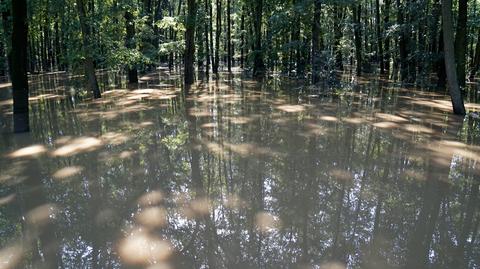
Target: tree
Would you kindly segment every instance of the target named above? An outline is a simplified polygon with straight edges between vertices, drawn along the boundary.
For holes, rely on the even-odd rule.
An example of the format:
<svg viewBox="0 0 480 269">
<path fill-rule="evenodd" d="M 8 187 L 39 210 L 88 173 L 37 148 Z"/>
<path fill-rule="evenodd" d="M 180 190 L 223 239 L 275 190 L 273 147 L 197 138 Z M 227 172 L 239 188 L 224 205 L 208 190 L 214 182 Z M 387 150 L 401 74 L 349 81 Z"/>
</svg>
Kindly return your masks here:
<svg viewBox="0 0 480 269">
<path fill-rule="evenodd" d="M 82 31 L 83 49 L 85 59 L 84 60 L 84 69 L 87 79 L 88 83 L 88 87 L 92 92 L 95 99 L 101 98 L 101 95 L 95 71 L 94 59 L 90 47 L 91 38 L 90 36 L 91 32 L 89 27 L 87 24 L 87 16 L 85 7 L 84 0 L 76 0 L 80 22 L 81 30 Z"/>
<path fill-rule="evenodd" d="M 190 85 L 194 83 L 194 71 L 195 49 L 195 36 L 196 14 L 196 5 L 195 0 L 188 0 L 187 3 L 188 9 L 188 13 L 186 21 L 186 31 L 185 38 L 186 42 L 185 57 L 184 62 L 185 60 L 185 84 Z"/>
<path fill-rule="evenodd" d="M 28 33 L 27 14 L 27 0 L 13 0 L 12 3 L 13 28 L 12 35 L 11 60 L 11 75 L 13 92 L 14 132 L 17 133 L 27 132 L 30 130 L 29 123 L 29 92 L 27 72 L 27 47 L 28 41 L 27 37 Z"/>
<path fill-rule="evenodd" d="M 468 0 L 458 0 L 458 17 L 454 48 L 455 48 L 456 69 L 458 77 L 459 84 L 461 87 L 465 87 L 466 73 L 466 62 L 467 40 L 467 24 L 468 16 L 467 18 L 468 4 Z"/>
<path fill-rule="evenodd" d="M 453 41 L 454 40 L 453 31 L 452 6 L 451 0 L 442 0 L 443 33 L 444 48 L 445 54 L 445 67 L 447 75 L 447 82 L 452 102 L 454 113 L 458 115 L 465 115 L 466 112 L 462 95 L 458 84 L 457 73 L 455 63 L 455 53 Z"/>
<path fill-rule="evenodd" d="M 321 0 L 314 0 L 314 14 L 312 26 L 312 84 L 316 84 L 320 81 L 321 63 L 321 59 L 320 55 L 321 51 L 320 31 L 321 25 Z"/>
<path fill-rule="evenodd" d="M 263 57 L 262 40 L 262 29 L 263 7 L 263 0 L 254 0 L 254 19 L 253 17 L 254 25 L 254 56 L 253 77 L 260 77 L 264 75 L 265 71 L 265 66 Z"/>
<path fill-rule="evenodd" d="M 126 48 L 130 49 L 134 49 L 136 48 L 135 35 L 135 26 L 134 17 L 130 10 L 125 11 L 126 34 Z M 134 66 L 130 66 L 129 64 L 128 69 L 128 79 L 131 84 L 138 83 L 138 72 L 136 67 Z"/>
</svg>

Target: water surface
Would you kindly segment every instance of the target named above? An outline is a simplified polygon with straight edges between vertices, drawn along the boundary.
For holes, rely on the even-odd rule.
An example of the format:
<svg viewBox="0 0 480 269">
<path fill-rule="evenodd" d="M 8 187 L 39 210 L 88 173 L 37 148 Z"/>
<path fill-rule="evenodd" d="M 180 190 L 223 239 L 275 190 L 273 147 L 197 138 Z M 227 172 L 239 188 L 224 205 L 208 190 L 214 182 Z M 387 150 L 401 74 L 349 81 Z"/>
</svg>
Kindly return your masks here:
<svg viewBox="0 0 480 269">
<path fill-rule="evenodd" d="M 385 81 L 363 79 L 339 89 L 336 94 L 321 95 L 295 94 L 302 86 L 298 82 L 275 78 L 261 82 L 225 75 L 217 80 L 198 82 L 187 95 L 182 93 L 180 75 L 170 75 L 162 71 L 142 78 L 142 83 L 135 89 L 108 89 L 101 100 L 94 101 L 77 91 L 81 84 L 62 73 L 32 78 L 31 116 L 32 133 L 23 135 L 10 135 L 11 103 L 8 84 L 0 84 L 0 172 L 0 268 L 335 268 L 480 268 L 479 222 L 480 146 L 480 123 L 472 118 L 459 118 L 450 114 L 451 104 L 444 94 L 428 90 L 403 88 Z M 479 104 L 467 103 L 469 110 L 480 110 Z M 105 81 L 105 89 L 119 82 L 115 80 Z"/>
</svg>

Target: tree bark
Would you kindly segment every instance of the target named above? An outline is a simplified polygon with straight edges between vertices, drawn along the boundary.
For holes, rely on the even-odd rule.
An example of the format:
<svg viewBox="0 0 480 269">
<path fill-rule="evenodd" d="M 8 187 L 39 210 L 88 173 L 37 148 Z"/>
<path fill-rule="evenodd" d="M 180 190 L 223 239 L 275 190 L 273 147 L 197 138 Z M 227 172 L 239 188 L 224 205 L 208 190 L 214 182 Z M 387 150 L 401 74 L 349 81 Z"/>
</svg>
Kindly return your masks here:
<svg viewBox="0 0 480 269">
<path fill-rule="evenodd" d="M 227 48 L 227 60 L 228 72 L 231 72 L 232 70 L 232 51 L 231 32 L 231 0 L 227 0 L 227 43 L 228 41 Z"/>
<path fill-rule="evenodd" d="M 216 0 L 217 11 L 216 22 L 216 30 L 215 51 L 215 58 L 213 68 L 213 73 L 218 74 L 220 57 L 219 53 L 220 49 L 220 42 L 221 34 L 222 22 L 221 18 L 222 10 L 222 0 Z"/>
<path fill-rule="evenodd" d="M 135 24 L 133 15 L 130 11 L 126 11 L 125 13 L 126 27 L 126 47 L 131 50 L 135 49 L 136 48 L 135 39 Z M 128 77 L 129 83 L 133 84 L 138 83 L 138 72 L 136 67 L 132 65 L 128 65 Z"/>
<path fill-rule="evenodd" d="M 92 92 L 95 99 L 101 98 L 101 95 L 97 79 L 95 72 L 94 60 L 91 52 L 89 47 L 90 39 L 90 31 L 86 21 L 86 14 L 85 5 L 83 0 L 76 0 L 76 2 L 79 14 L 80 23 L 82 34 L 83 44 L 83 48 L 85 56 L 84 65 L 85 72 L 88 82 L 88 87 Z"/>
<path fill-rule="evenodd" d="M 383 51 L 382 34 L 381 29 L 380 8 L 380 0 L 375 0 L 376 4 L 375 11 L 376 15 L 375 16 L 376 20 L 376 24 L 377 44 L 377 58 L 379 59 L 380 65 L 380 74 L 385 74 L 385 68 Z"/>
<path fill-rule="evenodd" d="M 460 115 L 465 115 L 466 113 L 463 98 L 458 83 L 456 68 L 455 63 L 455 54 L 453 40 L 454 40 L 453 33 L 452 5 L 451 0 L 442 0 L 443 31 L 444 46 L 445 56 L 445 67 L 447 75 L 447 82 L 451 97 L 454 113 Z"/>
<path fill-rule="evenodd" d="M 458 78 L 459 85 L 464 88 L 466 81 L 466 63 L 467 41 L 467 24 L 468 16 L 467 18 L 468 4 L 468 0 L 459 0 L 458 3 L 459 6 L 458 11 L 458 16 L 456 33 L 455 40 L 455 51 L 456 67 Z"/>
<path fill-rule="evenodd" d="M 320 81 L 321 65 L 321 40 L 320 42 L 321 36 L 321 6 L 322 0 L 315 0 L 314 5 L 314 14 L 312 26 L 312 84 L 316 84 Z"/>
<path fill-rule="evenodd" d="M 262 29 L 263 7 L 263 0 L 255 0 L 254 3 L 254 41 L 255 39 L 254 46 L 255 49 L 254 54 L 254 60 L 253 77 L 260 77 L 264 75 L 265 71 L 265 66 L 263 57 L 262 44 Z"/>
<path fill-rule="evenodd" d="M 362 43 L 361 26 L 360 22 L 361 16 L 361 5 L 359 4 L 354 3 L 353 9 L 354 29 L 354 34 L 355 54 L 357 62 L 356 74 L 359 76 L 362 72 Z"/>
<path fill-rule="evenodd" d="M 190 85 L 194 83 L 194 70 L 195 48 L 195 43 L 194 45 L 195 37 L 196 11 L 196 5 L 195 0 L 187 0 L 188 10 L 188 14 L 186 24 L 186 31 L 185 38 L 186 42 L 185 61 L 185 84 Z"/>
<path fill-rule="evenodd" d="M 28 98 L 29 94 L 27 70 L 27 37 L 28 33 L 27 16 L 27 0 L 16 0 L 12 2 L 13 30 L 12 35 L 11 58 L 11 75 L 13 92 L 14 132 L 16 133 L 29 132 L 29 102 Z"/>
</svg>

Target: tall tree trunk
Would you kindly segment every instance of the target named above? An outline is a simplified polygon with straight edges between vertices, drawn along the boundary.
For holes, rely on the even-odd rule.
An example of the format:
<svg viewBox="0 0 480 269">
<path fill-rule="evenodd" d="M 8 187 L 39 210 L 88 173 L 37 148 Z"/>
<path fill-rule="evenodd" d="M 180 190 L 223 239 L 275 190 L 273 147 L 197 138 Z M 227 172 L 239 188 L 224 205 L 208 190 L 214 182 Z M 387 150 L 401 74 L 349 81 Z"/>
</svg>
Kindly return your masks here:
<svg viewBox="0 0 480 269">
<path fill-rule="evenodd" d="M 220 49 L 220 42 L 222 27 L 222 22 L 221 18 L 222 12 L 222 0 L 216 0 L 217 11 L 216 22 L 216 29 L 215 50 L 215 60 L 213 68 L 213 73 L 218 74 L 220 58 L 220 53 L 219 55 Z"/>
<path fill-rule="evenodd" d="M 456 33 L 455 40 L 455 51 L 456 67 L 458 78 L 459 85 L 463 87 L 465 86 L 466 74 L 466 63 L 467 41 L 467 24 L 468 16 L 467 12 L 468 10 L 468 0 L 458 0 L 458 16 Z"/>
<path fill-rule="evenodd" d="M 341 24 L 343 19 L 343 9 L 342 7 L 338 7 L 338 5 L 334 5 L 334 29 L 337 29 L 334 33 L 334 43 L 335 65 L 336 69 L 341 70 L 343 70 L 343 57 L 341 47 L 341 41 L 343 33 Z"/>
<path fill-rule="evenodd" d="M 29 92 L 27 70 L 27 46 L 28 42 L 27 37 L 28 33 L 27 16 L 27 0 L 14 0 L 12 3 L 13 29 L 12 35 L 11 60 L 11 75 L 13 92 L 14 132 L 16 133 L 29 132 L 29 102 L 28 98 Z"/>
<path fill-rule="evenodd" d="M 254 53 L 254 58 L 253 77 L 260 77 L 264 75 L 265 71 L 265 66 L 263 57 L 262 38 L 262 32 L 263 10 L 263 0 L 255 0 L 254 3 L 254 46 L 255 50 Z"/>
<path fill-rule="evenodd" d="M 453 41 L 454 40 L 453 29 L 452 8 L 452 4 L 451 0 L 442 0 L 443 31 L 444 46 L 445 56 L 445 67 L 447 75 L 447 82 L 451 97 L 454 113 L 460 115 L 465 115 L 466 113 L 462 94 L 459 87 L 458 82 L 456 69 L 455 62 L 455 53 Z"/>
<path fill-rule="evenodd" d="M 387 35 L 384 42 L 385 48 L 384 63 L 385 73 L 388 74 L 390 73 L 391 53 L 390 52 L 390 37 Z M 384 22 L 384 30 L 385 32 L 388 28 L 390 24 L 390 16 L 391 0 L 385 0 L 384 15 L 385 13 Z"/>
<path fill-rule="evenodd" d="M 208 80 L 209 75 L 211 62 L 210 59 L 210 54 L 209 31 L 209 24 L 208 20 L 211 20 L 208 15 L 206 15 L 205 23 L 204 28 L 205 26 L 205 45 L 206 63 L 206 67 L 205 72 L 206 70 L 206 76 Z M 205 14 L 210 14 L 209 13 L 209 1 L 207 0 L 204 1 L 205 7 Z"/>
<path fill-rule="evenodd" d="M 478 34 L 476 46 L 474 59 L 472 68 L 470 76 L 470 79 L 473 80 L 476 74 L 480 68 L 480 30 L 479 28 Z"/>
<path fill-rule="evenodd" d="M 316 84 L 320 81 L 321 65 L 321 40 L 320 42 L 321 35 L 320 30 L 321 32 L 321 6 L 322 0 L 315 0 L 314 5 L 314 14 L 312 26 L 312 84 Z"/>
<path fill-rule="evenodd" d="M 185 85 L 189 85 L 193 84 L 194 80 L 194 70 L 195 48 L 195 43 L 194 45 L 195 37 L 196 13 L 196 5 L 195 0 L 187 0 L 188 10 L 188 14 L 186 24 L 186 31 L 185 38 L 186 42 L 185 59 Z"/>
<path fill-rule="evenodd" d="M 126 27 L 126 47 L 131 50 L 135 49 L 136 48 L 135 39 L 135 24 L 133 15 L 130 11 L 126 11 L 125 13 Z M 128 77 L 129 83 L 138 83 L 138 73 L 137 68 L 133 65 L 129 65 L 128 68 Z"/>
<path fill-rule="evenodd" d="M 355 52 L 357 63 L 356 73 L 358 76 L 361 75 L 362 71 L 362 39 L 360 19 L 361 19 L 361 5 L 356 3 L 355 2 L 353 8 L 354 30 L 354 36 Z"/>
<path fill-rule="evenodd" d="M 83 43 L 83 49 L 85 56 L 84 64 L 85 72 L 88 82 L 88 87 L 92 92 L 95 99 L 101 98 L 101 95 L 97 79 L 95 72 L 94 61 L 92 54 L 90 50 L 90 32 L 89 27 L 86 20 L 86 12 L 85 7 L 84 0 L 76 0 L 76 2 L 79 14 Z"/>
<path fill-rule="evenodd" d="M 375 0 L 376 5 L 375 10 L 376 14 L 375 16 L 376 20 L 376 24 L 377 44 L 377 58 L 379 59 L 380 63 L 380 74 L 385 74 L 385 68 L 383 50 L 382 36 L 381 27 L 380 6 L 380 0 Z"/>
<path fill-rule="evenodd" d="M 241 53 L 240 60 L 241 68 L 244 68 L 244 63 L 245 45 L 245 11 L 246 13 L 245 7 L 245 3 L 243 3 L 242 6 L 241 25 Z M 478 48 L 478 45 L 477 46 Z"/>
<path fill-rule="evenodd" d="M 231 31 L 231 0 L 227 0 L 227 45 L 227 58 L 228 72 L 231 72 L 232 70 L 232 50 Z"/>
</svg>

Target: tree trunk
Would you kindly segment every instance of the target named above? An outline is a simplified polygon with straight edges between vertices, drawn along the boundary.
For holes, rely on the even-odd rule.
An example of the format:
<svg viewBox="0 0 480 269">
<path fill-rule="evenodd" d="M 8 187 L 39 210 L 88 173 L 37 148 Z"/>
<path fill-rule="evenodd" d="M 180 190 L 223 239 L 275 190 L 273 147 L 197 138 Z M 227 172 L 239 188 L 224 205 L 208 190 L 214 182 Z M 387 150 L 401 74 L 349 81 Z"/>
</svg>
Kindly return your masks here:
<svg viewBox="0 0 480 269">
<path fill-rule="evenodd" d="M 355 52 L 357 63 L 356 73 L 358 76 L 361 75 L 362 71 L 362 41 L 360 18 L 361 20 L 361 5 L 359 4 L 354 3 L 353 11 L 354 27 L 354 36 Z"/>
<path fill-rule="evenodd" d="M 320 30 L 321 32 L 321 6 L 322 0 L 315 0 L 314 5 L 314 14 L 312 26 L 312 84 L 316 84 L 320 81 L 321 65 L 321 40 L 320 42 L 321 35 Z"/>
<path fill-rule="evenodd" d="M 385 39 L 385 46 L 384 65 L 385 73 L 388 74 L 390 73 L 390 64 L 391 60 L 390 45 L 390 39 L 387 34 L 387 36 Z M 390 23 L 390 14 L 391 0 L 385 0 L 385 4 L 384 13 L 385 14 L 384 21 L 384 30 L 385 32 L 388 28 Z"/>
<path fill-rule="evenodd" d="M 14 132 L 16 133 L 29 132 L 29 105 L 28 94 L 29 96 L 27 69 L 27 41 L 28 29 L 27 20 L 27 0 L 16 0 L 12 2 L 13 29 L 12 36 L 11 59 L 11 75 L 13 92 Z"/>
<path fill-rule="evenodd" d="M 215 60 L 213 68 L 213 73 L 218 74 L 219 65 L 220 57 L 219 53 L 220 49 L 220 42 L 221 34 L 222 22 L 221 18 L 222 10 L 222 0 L 216 0 L 217 11 L 216 22 L 216 30 L 215 51 Z"/>
<path fill-rule="evenodd" d="M 385 74 L 385 68 L 383 51 L 382 34 L 381 30 L 380 9 L 380 0 L 375 0 L 376 4 L 376 6 L 375 10 L 376 14 L 375 19 L 376 17 L 376 24 L 377 44 L 377 58 L 379 59 L 380 65 L 380 74 Z"/>
<path fill-rule="evenodd" d="M 241 68 L 244 68 L 244 63 L 245 45 L 245 12 L 246 12 L 245 8 L 245 4 L 244 2 L 242 6 L 241 25 L 241 53 L 240 60 Z M 478 45 L 477 46 L 478 48 Z"/>
<path fill-rule="evenodd" d="M 459 0 L 458 3 L 459 6 L 458 11 L 458 17 L 456 33 L 455 40 L 455 51 L 456 67 L 458 78 L 459 86 L 464 87 L 465 86 L 466 74 L 466 63 L 467 41 L 467 24 L 468 16 L 467 12 L 468 10 L 468 0 Z"/>
<path fill-rule="evenodd" d="M 130 11 L 126 11 L 125 15 L 126 25 L 126 47 L 131 50 L 132 50 L 136 48 L 135 39 L 135 24 L 133 15 Z M 128 68 L 128 79 L 130 84 L 138 83 L 138 73 L 137 68 L 133 65 L 129 65 Z"/>
<path fill-rule="evenodd" d="M 187 0 L 188 8 L 188 14 L 186 24 L 186 31 L 185 38 L 186 42 L 185 61 L 185 85 L 189 85 L 193 84 L 194 80 L 194 70 L 195 48 L 195 35 L 196 13 L 196 5 L 195 0 Z"/>
<path fill-rule="evenodd" d="M 231 32 L 231 0 L 227 0 L 227 49 L 228 53 L 227 54 L 227 58 L 228 72 L 231 72 L 232 70 L 232 51 Z"/>
<path fill-rule="evenodd" d="M 86 13 L 85 6 L 83 0 L 76 0 L 76 2 L 79 14 L 83 43 L 83 48 L 85 56 L 84 64 L 85 72 L 88 82 L 88 87 L 92 92 L 95 99 L 101 98 L 101 95 L 97 79 L 95 72 L 94 61 L 93 57 L 90 51 L 90 31 L 86 21 Z"/>
<path fill-rule="evenodd" d="M 476 74 L 480 68 L 480 30 L 479 28 L 477 42 L 475 52 L 474 60 L 470 76 L 470 79 L 473 80 Z"/>
<path fill-rule="evenodd" d="M 456 68 L 455 63 L 455 54 L 453 40 L 454 40 L 453 31 L 452 8 L 452 4 L 451 0 L 442 0 L 443 31 L 444 46 L 445 56 L 445 67 L 447 75 L 447 82 L 451 97 L 454 113 L 460 115 L 465 115 L 466 113 L 463 98 L 458 83 Z"/>
<path fill-rule="evenodd" d="M 206 70 L 205 68 L 207 78 L 209 77 L 210 65 L 211 65 L 210 56 L 209 31 L 209 23 L 206 18 L 205 21 L 205 26 L 204 24 L 205 30 L 205 44 L 206 64 Z M 207 0 L 204 1 L 205 7 L 205 14 L 209 14 L 209 1 Z M 205 17 L 209 17 L 208 15 Z"/>
<path fill-rule="evenodd" d="M 253 77 L 259 77 L 263 76 L 265 72 L 265 68 L 263 56 L 262 45 L 262 29 L 263 7 L 263 0 L 255 0 L 254 3 L 254 49 L 255 47 L 254 56 L 254 60 Z"/>
</svg>

